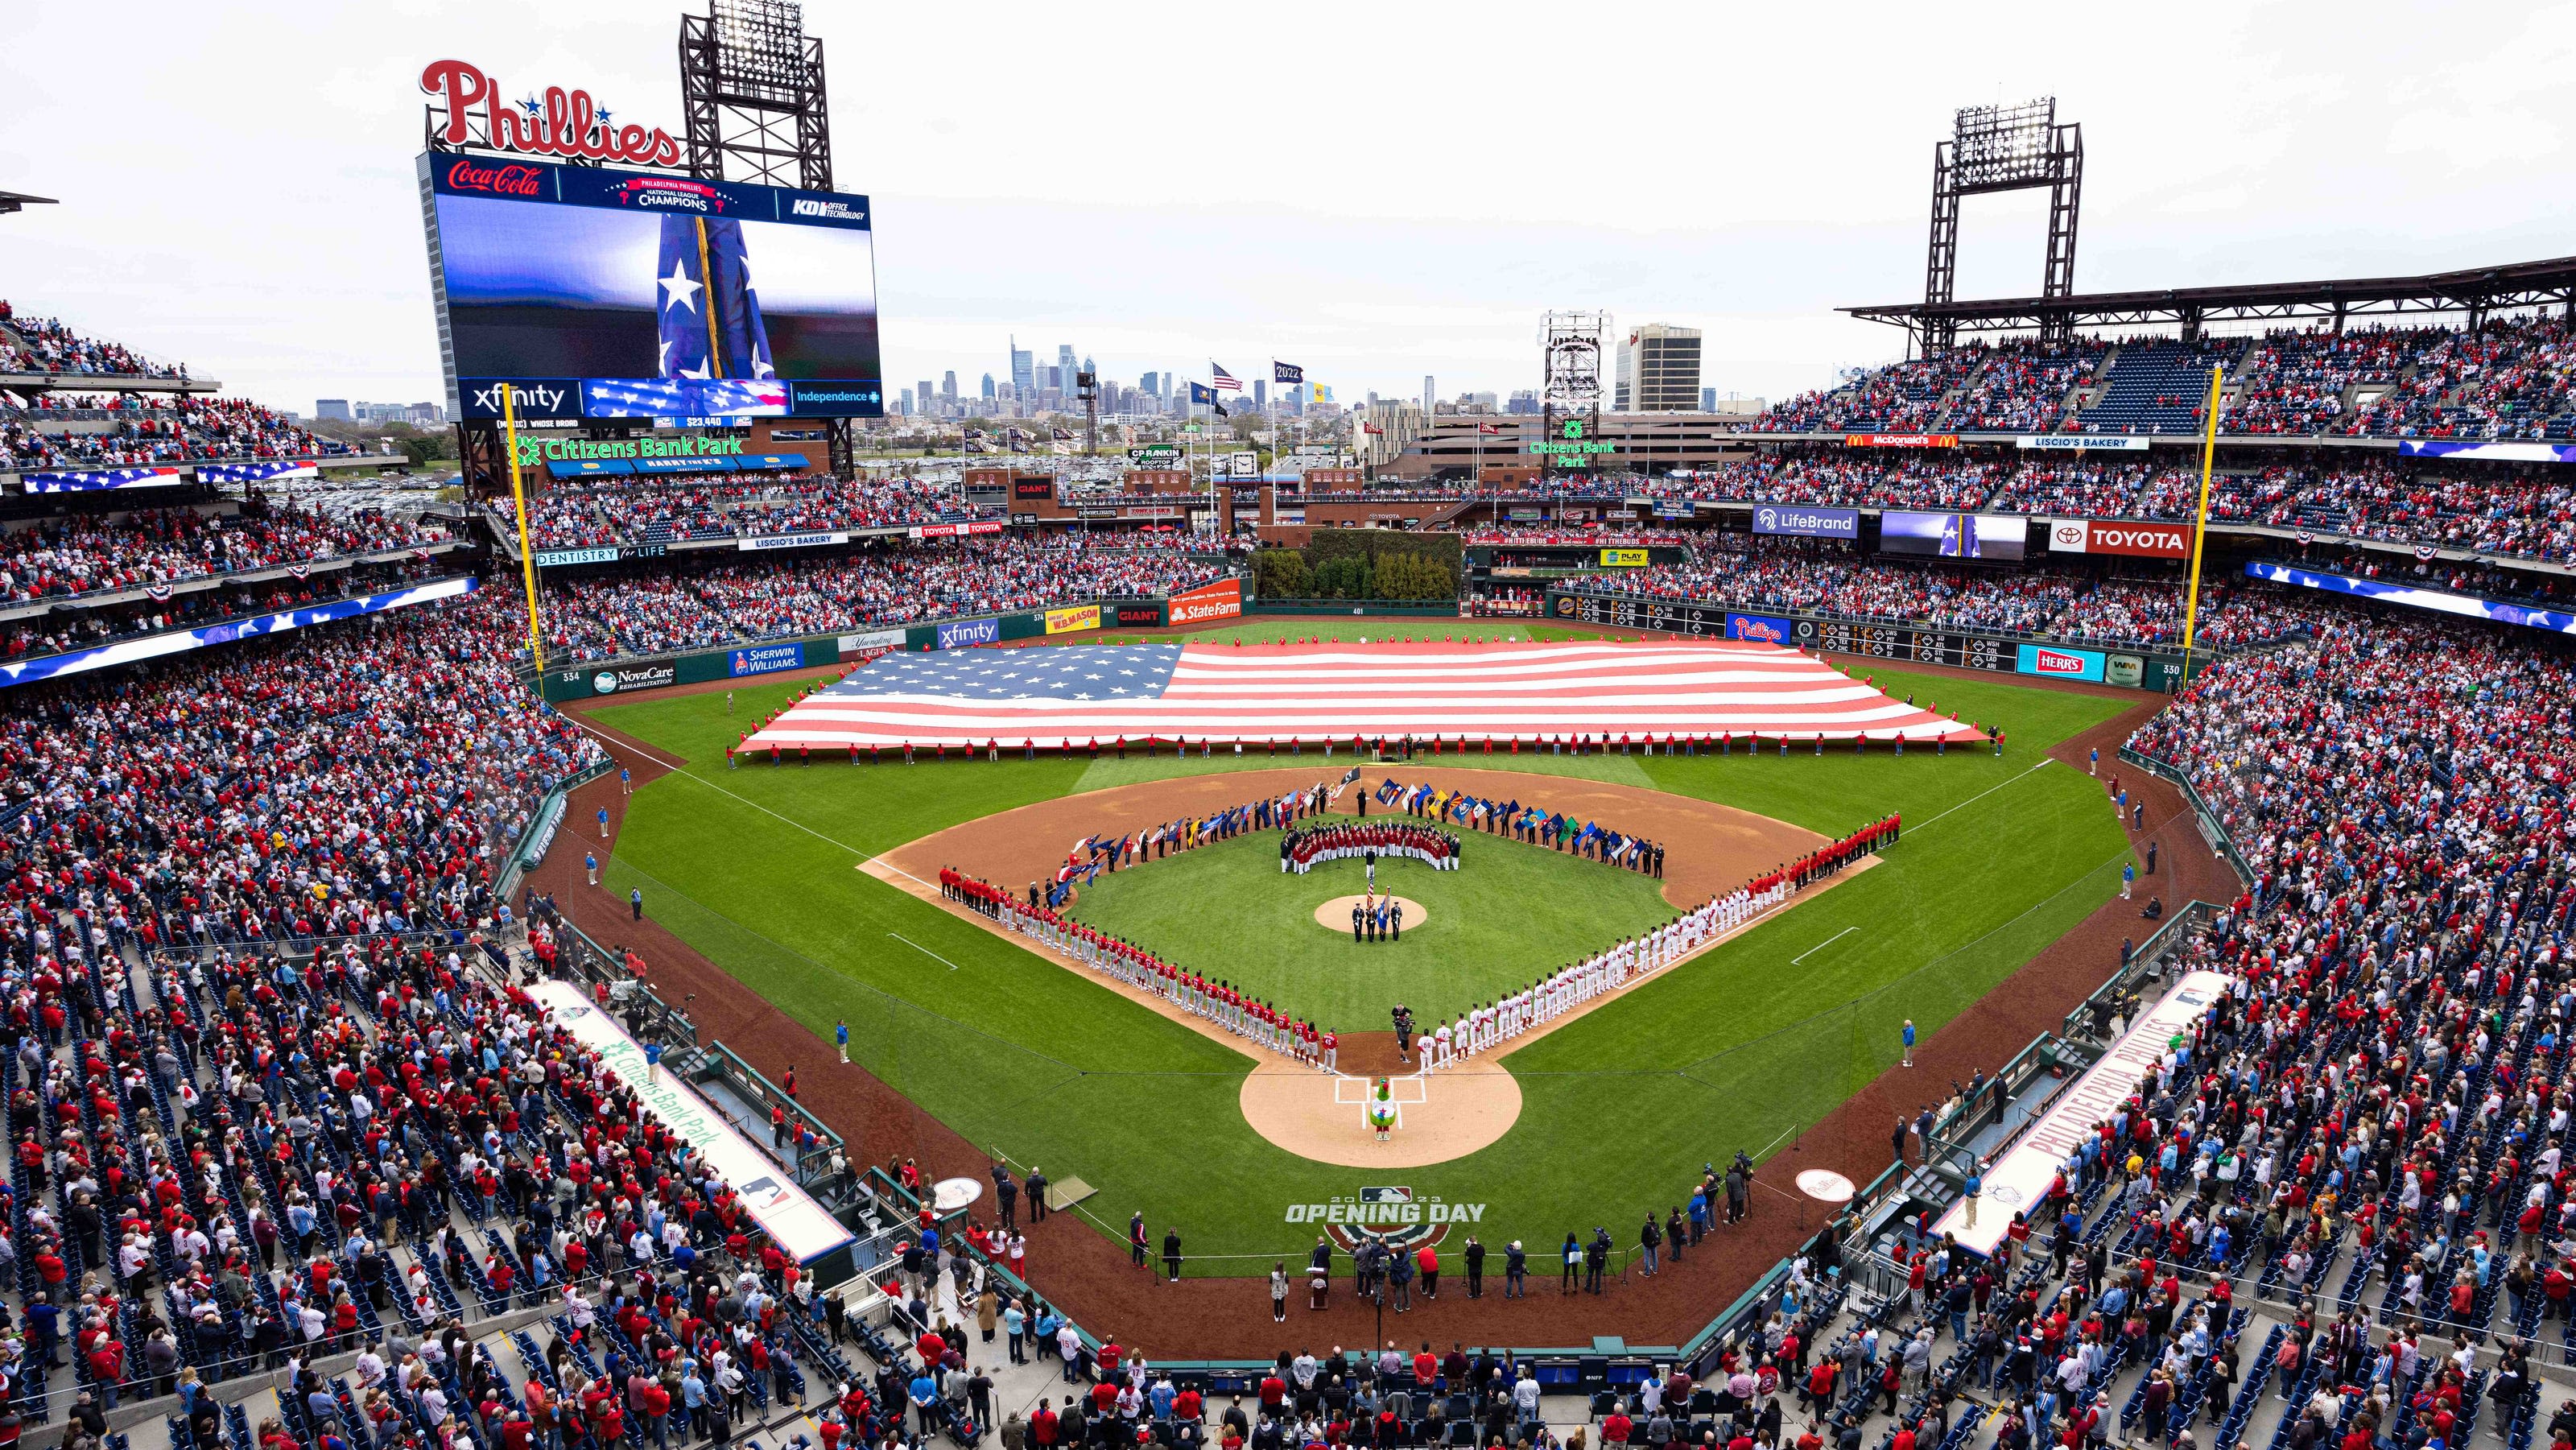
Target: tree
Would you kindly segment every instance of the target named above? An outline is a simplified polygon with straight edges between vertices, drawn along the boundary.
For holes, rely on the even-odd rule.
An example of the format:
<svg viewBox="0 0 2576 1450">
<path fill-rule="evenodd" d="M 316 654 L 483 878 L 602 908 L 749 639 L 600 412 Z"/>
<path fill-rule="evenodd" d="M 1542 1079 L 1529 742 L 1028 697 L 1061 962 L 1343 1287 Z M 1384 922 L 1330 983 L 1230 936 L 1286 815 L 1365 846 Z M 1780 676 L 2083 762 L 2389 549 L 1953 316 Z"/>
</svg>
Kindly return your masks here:
<svg viewBox="0 0 2576 1450">
<path fill-rule="evenodd" d="M 1274 548 L 1261 550 L 1254 558 L 1256 586 L 1262 596 L 1270 598 L 1308 598 L 1313 584 L 1311 573 L 1303 556 L 1294 550 Z"/>
</svg>

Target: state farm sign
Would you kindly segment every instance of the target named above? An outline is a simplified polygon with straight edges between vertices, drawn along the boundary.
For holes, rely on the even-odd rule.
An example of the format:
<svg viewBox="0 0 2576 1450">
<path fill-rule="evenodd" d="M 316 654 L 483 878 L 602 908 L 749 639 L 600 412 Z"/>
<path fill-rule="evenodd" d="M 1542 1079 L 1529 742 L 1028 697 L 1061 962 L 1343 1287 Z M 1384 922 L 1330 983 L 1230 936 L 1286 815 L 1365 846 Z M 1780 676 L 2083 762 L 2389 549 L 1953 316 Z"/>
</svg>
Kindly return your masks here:
<svg viewBox="0 0 2576 1450">
<path fill-rule="evenodd" d="M 2056 553 L 2083 553 L 2176 559 L 2188 557 L 2191 544 L 2191 528 L 2182 525 L 2079 519 L 2054 519 L 2049 522 L 2049 549 Z"/>
</svg>

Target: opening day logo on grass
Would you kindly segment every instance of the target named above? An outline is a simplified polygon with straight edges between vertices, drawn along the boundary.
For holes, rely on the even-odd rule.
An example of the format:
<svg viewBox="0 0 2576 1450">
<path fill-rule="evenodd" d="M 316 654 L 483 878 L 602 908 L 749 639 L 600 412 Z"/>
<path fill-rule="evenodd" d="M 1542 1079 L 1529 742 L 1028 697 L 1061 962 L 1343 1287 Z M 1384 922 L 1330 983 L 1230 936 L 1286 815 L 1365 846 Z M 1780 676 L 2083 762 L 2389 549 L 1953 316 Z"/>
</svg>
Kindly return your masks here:
<svg viewBox="0 0 2576 1450">
<path fill-rule="evenodd" d="M 1450 1224 L 1472 1224 L 1480 1222 L 1488 1206 L 1483 1202 L 1457 1203 L 1430 1196 L 1417 1197 L 1412 1187 L 1364 1187 L 1355 1195 L 1336 1196 L 1324 1202 L 1288 1204 L 1285 1215 L 1286 1224 L 1319 1224 L 1340 1249 L 1350 1250 L 1367 1238 L 1403 1249 L 1441 1242 Z"/>
</svg>

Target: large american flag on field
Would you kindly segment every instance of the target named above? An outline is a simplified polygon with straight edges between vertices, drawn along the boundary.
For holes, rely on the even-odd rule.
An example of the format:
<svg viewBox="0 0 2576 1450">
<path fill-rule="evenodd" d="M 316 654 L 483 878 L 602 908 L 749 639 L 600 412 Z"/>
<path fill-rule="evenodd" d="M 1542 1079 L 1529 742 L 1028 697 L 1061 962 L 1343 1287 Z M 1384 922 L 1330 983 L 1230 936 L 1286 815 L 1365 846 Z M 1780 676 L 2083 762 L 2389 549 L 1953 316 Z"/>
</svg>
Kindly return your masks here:
<svg viewBox="0 0 2576 1450">
<path fill-rule="evenodd" d="M 1055 749 L 1151 740 L 1254 744 L 1409 736 L 1478 742 L 1733 735 L 1930 740 L 1983 738 L 1971 726 L 1897 701 L 1795 649 L 1755 642 L 1571 643 L 1228 644 L 1209 642 L 961 650 L 888 655 L 797 703 L 748 738 L 748 749 L 1023 744 Z"/>
</svg>

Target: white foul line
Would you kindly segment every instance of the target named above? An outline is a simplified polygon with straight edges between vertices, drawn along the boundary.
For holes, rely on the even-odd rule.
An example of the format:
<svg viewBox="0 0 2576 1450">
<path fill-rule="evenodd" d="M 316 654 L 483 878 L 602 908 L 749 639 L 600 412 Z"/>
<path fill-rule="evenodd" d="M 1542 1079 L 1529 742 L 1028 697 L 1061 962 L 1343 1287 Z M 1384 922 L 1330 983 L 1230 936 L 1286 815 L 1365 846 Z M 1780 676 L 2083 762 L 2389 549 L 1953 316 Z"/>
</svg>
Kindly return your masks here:
<svg viewBox="0 0 2576 1450">
<path fill-rule="evenodd" d="M 568 714 L 564 717 L 616 748 L 630 750 L 666 767 L 672 777 L 688 780 L 771 816 L 797 829 L 857 856 L 861 861 L 882 865 L 883 869 L 927 887 L 932 884 L 894 865 L 880 856 L 831 837 L 803 823 L 740 795 L 690 771 L 677 762 L 654 755 L 651 751 L 616 740 L 586 723 L 578 716 Z"/>
<path fill-rule="evenodd" d="M 1918 824 L 1905 826 L 1903 830 L 1908 833 L 1915 832 L 2003 788 L 2052 763 L 2053 757 L 2044 756 L 2029 769 L 1979 793 Z"/>
<path fill-rule="evenodd" d="M 888 936 L 904 943 L 948 965 L 951 971 L 958 970 L 958 964 L 896 933 L 888 932 Z"/>
<path fill-rule="evenodd" d="M 1841 931 L 1812 947 L 1792 960 L 1792 965 L 1802 962 L 1809 956 L 1847 935 L 1857 930 L 1856 926 L 1847 926 Z"/>
</svg>

